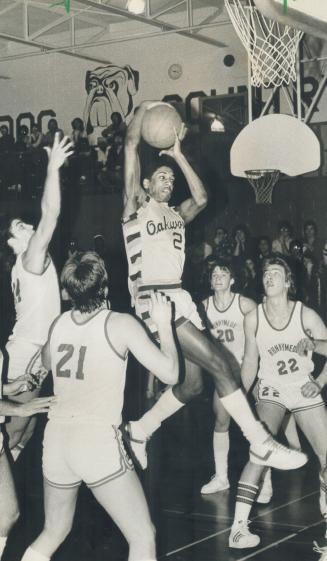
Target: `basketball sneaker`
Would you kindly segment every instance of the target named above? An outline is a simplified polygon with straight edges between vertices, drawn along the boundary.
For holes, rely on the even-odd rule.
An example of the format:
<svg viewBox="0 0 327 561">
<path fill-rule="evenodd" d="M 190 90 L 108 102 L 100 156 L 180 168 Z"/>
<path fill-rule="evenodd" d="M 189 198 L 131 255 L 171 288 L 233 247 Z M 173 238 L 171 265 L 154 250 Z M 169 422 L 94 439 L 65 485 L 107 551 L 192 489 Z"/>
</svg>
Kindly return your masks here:
<svg viewBox="0 0 327 561">
<path fill-rule="evenodd" d="M 201 490 L 201 494 L 210 494 L 229 489 L 230 485 L 228 480 L 227 477 L 220 476 L 216 474 L 214 475 L 213 475 L 209 482 L 203 486 L 202 486 Z"/>
<path fill-rule="evenodd" d="M 260 542 L 260 537 L 257 535 L 250 532 L 248 527 L 250 522 L 247 520 L 245 521 L 240 521 L 233 524 L 229 538 L 229 547 L 239 549 L 256 547 Z"/>
<path fill-rule="evenodd" d="M 327 546 L 322 547 L 321 548 L 315 540 L 313 543 L 313 546 L 314 544 L 313 551 L 314 551 L 320 554 L 321 554 L 321 556 L 318 561 L 327 561 Z"/>
<path fill-rule="evenodd" d="M 273 491 L 272 487 L 271 474 L 271 469 L 268 469 L 265 475 L 258 495 L 256 499 L 256 502 L 260 504 L 268 504 L 270 501 L 272 497 Z"/>
<path fill-rule="evenodd" d="M 147 468 L 147 452 L 146 450 L 147 440 L 142 440 L 135 437 L 137 436 L 133 434 L 132 423 L 129 422 L 120 426 L 120 430 L 125 444 L 130 455 L 133 461 L 137 466 L 143 470 Z"/>
<path fill-rule="evenodd" d="M 252 445 L 250 449 L 250 460 L 254 463 L 260 465 L 272 467 L 282 470 L 296 469 L 306 464 L 308 460 L 307 456 L 302 452 L 290 449 L 275 441 L 273 437 L 269 436 L 261 445 Z"/>
</svg>

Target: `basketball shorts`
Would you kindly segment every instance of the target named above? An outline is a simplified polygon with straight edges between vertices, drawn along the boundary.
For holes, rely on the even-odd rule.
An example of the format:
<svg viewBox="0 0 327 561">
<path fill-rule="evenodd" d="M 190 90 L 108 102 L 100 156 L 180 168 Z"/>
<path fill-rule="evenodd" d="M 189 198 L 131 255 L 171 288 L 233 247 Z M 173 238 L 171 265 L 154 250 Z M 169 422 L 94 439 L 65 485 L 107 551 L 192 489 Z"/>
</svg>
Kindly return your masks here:
<svg viewBox="0 0 327 561">
<path fill-rule="evenodd" d="M 311 409 L 318 407 L 325 406 L 324 402 L 320 394 L 313 398 L 307 398 L 302 395 L 301 388 L 306 382 L 310 381 L 309 377 L 306 379 L 302 379 L 300 384 L 288 384 L 282 385 L 276 384 L 272 385 L 271 382 L 263 379 L 259 379 L 254 389 L 254 393 L 256 401 L 256 406 L 260 403 L 268 403 L 277 405 L 284 409 L 294 413 Z"/>
<path fill-rule="evenodd" d="M 9 356 L 8 373 L 8 381 L 14 381 L 19 377 L 26 374 L 31 374 L 37 388 L 40 387 L 48 372 L 42 365 L 41 356 L 42 347 L 24 340 L 13 339 L 8 341 L 6 348 Z"/>
<path fill-rule="evenodd" d="M 176 328 L 188 321 L 194 324 L 199 330 L 203 330 L 204 326 L 199 314 L 196 306 L 188 292 L 180 288 L 176 289 L 168 289 L 160 290 L 173 304 L 173 321 L 176 327 Z M 149 305 L 150 293 L 146 291 L 140 292 L 135 302 L 135 308 L 136 314 L 145 324 L 147 328 L 154 337 L 158 339 L 157 327 L 151 319 L 149 312 Z"/>
<path fill-rule="evenodd" d="M 43 471 L 44 477 L 48 484 L 56 488 L 68 489 L 79 486 L 83 480 L 89 488 L 98 487 L 115 479 L 134 469 L 133 464 L 124 447 L 120 431 L 116 426 L 104 426 L 97 424 L 71 422 L 66 423 L 50 420 L 46 426 L 43 444 Z"/>
</svg>

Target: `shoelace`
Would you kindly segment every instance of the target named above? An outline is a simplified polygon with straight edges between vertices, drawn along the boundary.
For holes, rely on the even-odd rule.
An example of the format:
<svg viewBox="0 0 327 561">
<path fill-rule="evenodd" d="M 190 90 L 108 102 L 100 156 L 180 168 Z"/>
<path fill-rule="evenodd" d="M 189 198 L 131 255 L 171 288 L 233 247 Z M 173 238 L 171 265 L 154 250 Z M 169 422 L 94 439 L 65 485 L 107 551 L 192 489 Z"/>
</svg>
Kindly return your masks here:
<svg viewBox="0 0 327 561">
<path fill-rule="evenodd" d="M 290 449 L 278 442 L 272 438 L 271 437 L 270 442 L 267 443 L 273 448 L 277 450 L 282 450 L 280 451 L 286 452 L 290 454 L 290 453 L 294 451 Z"/>
<path fill-rule="evenodd" d="M 313 550 L 314 551 L 320 554 L 325 553 L 327 553 L 327 546 L 323 547 L 320 547 L 316 541 L 314 541 L 313 544 L 314 545 Z"/>
</svg>

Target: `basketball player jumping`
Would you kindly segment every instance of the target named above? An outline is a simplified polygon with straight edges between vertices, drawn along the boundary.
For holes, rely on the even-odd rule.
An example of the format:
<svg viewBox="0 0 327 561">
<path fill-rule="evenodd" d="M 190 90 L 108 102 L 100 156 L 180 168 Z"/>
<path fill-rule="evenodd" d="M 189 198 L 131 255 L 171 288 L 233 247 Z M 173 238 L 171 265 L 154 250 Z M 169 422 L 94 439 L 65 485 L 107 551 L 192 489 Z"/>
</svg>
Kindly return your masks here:
<svg viewBox="0 0 327 561">
<path fill-rule="evenodd" d="M 54 144 L 51 150 L 47 147 L 48 157 L 47 175 L 41 203 L 41 218 L 36 231 L 31 224 L 24 223 L 19 217 L 9 219 L 2 229 L 2 236 L 16 256 L 16 261 L 12 269 L 11 275 L 16 314 L 16 321 L 6 347 L 9 356 L 8 381 L 13 381 L 26 372 L 32 372 L 37 373 L 40 369 L 40 351 L 46 341 L 50 325 L 60 312 L 60 296 L 56 270 L 47 250 L 56 226 L 60 211 L 60 191 L 59 170 L 66 158 L 72 154 L 72 145 L 66 137 L 59 143 L 59 133 L 56 133 Z M 13 452 L 13 458 L 17 458 L 22 446 L 26 443 L 33 431 L 35 420 L 26 418 L 13 416 L 6 426 L 9 437 L 9 445 Z M 27 402 L 37 395 L 41 389 L 37 388 L 15 397 L 16 402 Z"/>
<path fill-rule="evenodd" d="M 9 532 L 17 520 L 19 515 L 19 508 L 9 462 L 3 444 L 3 436 L 1 430 L 1 426 L 4 422 L 6 416 L 12 416 L 27 417 L 39 413 L 48 412 L 50 406 L 53 401 L 53 397 L 39 398 L 35 398 L 27 403 L 23 403 L 19 404 L 8 400 L 4 401 L 1 396 L 10 397 L 24 392 L 28 388 L 30 380 L 28 376 L 21 376 L 14 382 L 7 384 L 0 385 L 0 561 L 5 548 Z M 0 350 L 0 374 L 2 370 L 3 357 Z"/>
<path fill-rule="evenodd" d="M 195 306 L 189 294 L 180 287 L 185 255 L 185 225 L 193 220 L 207 204 L 207 196 L 204 186 L 181 151 L 180 140 L 177 136 L 173 147 L 160 153 L 168 156 L 181 168 L 189 187 L 191 196 L 174 209 L 168 205 L 174 185 L 174 175 L 172 167 L 159 160 L 145 175 L 142 189 L 138 148 L 141 137 L 142 122 L 146 111 L 154 106 L 154 102 L 143 102 L 129 125 L 125 145 L 125 189 L 124 196 L 123 229 L 129 269 L 129 286 L 136 313 L 146 324 L 155 337 L 156 329 L 148 315 L 147 306 L 150 290 L 161 290 L 174 302 L 175 312 L 174 320 L 178 339 L 185 358 L 186 370 L 185 381 L 166 391 L 151 410 L 138 421 L 127 424 L 123 429 L 124 436 L 140 465 L 145 468 L 147 464 L 146 441 L 165 419 L 173 414 L 202 390 L 201 367 L 213 375 L 216 390 L 225 409 L 238 423 L 251 446 L 251 456 L 254 462 L 286 469 L 302 466 L 307 458 L 302 454 L 278 445 L 255 418 L 239 385 L 234 376 L 232 367 L 223 348 L 219 348 L 202 333 L 202 323 Z"/>
<path fill-rule="evenodd" d="M 129 350 L 147 368 L 165 383 L 172 384 L 178 380 L 178 357 L 171 326 L 171 305 L 163 295 L 152 293 L 148 306 L 149 315 L 160 336 L 160 349 L 152 342 L 139 322 L 130 315 L 112 312 L 107 309 L 107 274 L 103 260 L 95 252 L 75 253 L 65 264 L 61 278 L 63 287 L 67 292 L 73 305 L 73 310 L 62 314 L 52 325 L 47 343 L 43 351 L 43 365 L 52 371 L 54 383 L 54 392 L 58 401 L 50 412 L 43 443 L 43 463 L 45 506 L 45 523 L 43 531 L 24 554 L 23 561 L 48 561 L 71 530 L 79 486 L 83 480 L 98 501 L 122 531 L 129 545 L 129 561 L 156 561 L 155 536 L 143 490 L 130 459 L 126 454 L 119 429 L 123 405 L 126 368 Z"/>
<path fill-rule="evenodd" d="M 321 389 L 327 382 L 327 371 L 326 366 L 316 381 L 309 377 L 314 367 L 311 357 L 311 352 L 300 356 L 297 352 L 297 343 L 308 334 L 315 339 L 327 339 L 327 329 L 320 317 L 312 309 L 305 307 L 300 301 L 293 302 L 289 297 L 294 291 L 291 271 L 284 260 L 278 257 L 265 260 L 263 271 L 263 284 L 266 297 L 263 303 L 245 317 L 245 352 L 241 372 L 245 388 L 249 389 L 254 381 L 260 357 L 260 364 L 256 389 L 257 402 L 256 406 L 259 417 L 273 434 L 277 434 L 287 410 L 293 413 L 296 422 L 305 434 L 320 462 L 322 473 L 326 466 L 327 442 L 326 438 L 327 412 L 320 394 Z M 248 518 L 258 490 L 259 482 L 265 468 L 253 462 L 253 454 L 243 471 L 238 486 L 237 497 L 234 521 L 229 539 L 229 546 L 233 548 L 243 548 L 254 547 L 260 543 L 259 536 L 251 533 L 248 528 Z"/>
</svg>

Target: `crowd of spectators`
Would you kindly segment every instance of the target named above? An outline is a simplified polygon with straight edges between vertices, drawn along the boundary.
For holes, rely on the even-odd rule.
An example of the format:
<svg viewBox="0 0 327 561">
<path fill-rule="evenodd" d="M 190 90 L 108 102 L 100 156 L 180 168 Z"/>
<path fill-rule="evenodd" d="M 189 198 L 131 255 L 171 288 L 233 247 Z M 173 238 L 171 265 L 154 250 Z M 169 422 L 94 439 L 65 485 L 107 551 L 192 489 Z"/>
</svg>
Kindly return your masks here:
<svg viewBox="0 0 327 561">
<path fill-rule="evenodd" d="M 291 223 L 283 219 L 278 225 L 278 231 L 276 237 L 272 240 L 267 234 L 256 238 L 252 236 L 246 224 L 238 224 L 228 232 L 226 228 L 220 225 L 216 226 L 211 242 L 204 241 L 199 231 L 195 232 L 192 243 L 188 246 L 186 273 L 185 281 L 196 299 L 200 300 L 208 294 L 210 271 L 217 258 L 223 258 L 231 261 L 237 273 L 237 284 L 234 289 L 258 302 L 262 300 L 263 293 L 262 280 L 262 266 L 265 259 L 273 255 L 279 255 L 286 259 L 293 272 L 297 289 L 296 298 L 317 311 L 326 323 L 327 319 L 327 242 L 319 238 L 317 224 L 312 220 L 308 220 L 303 224 L 302 235 L 296 239 Z"/>
<path fill-rule="evenodd" d="M 119 113 L 115 112 L 111 116 L 111 124 L 103 130 L 95 145 L 91 145 L 85 130 L 83 120 L 79 117 L 74 118 L 71 123 L 72 129 L 69 136 L 74 145 L 74 155 L 70 157 L 63 171 L 63 183 L 69 182 L 81 187 L 85 187 L 92 192 L 108 192 L 121 190 L 122 186 L 124 155 L 124 139 L 126 131 L 126 126 Z M 42 188 L 46 166 L 46 157 L 43 148 L 53 145 L 55 135 L 58 131 L 61 139 L 65 134 L 54 117 L 48 120 L 47 131 L 42 131 L 38 125 L 34 123 L 30 129 L 25 125 L 19 126 L 15 139 L 6 124 L 0 125 L 0 197 L 5 198 L 9 192 L 19 193 L 27 198 L 36 197 Z"/>
</svg>

